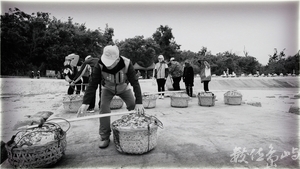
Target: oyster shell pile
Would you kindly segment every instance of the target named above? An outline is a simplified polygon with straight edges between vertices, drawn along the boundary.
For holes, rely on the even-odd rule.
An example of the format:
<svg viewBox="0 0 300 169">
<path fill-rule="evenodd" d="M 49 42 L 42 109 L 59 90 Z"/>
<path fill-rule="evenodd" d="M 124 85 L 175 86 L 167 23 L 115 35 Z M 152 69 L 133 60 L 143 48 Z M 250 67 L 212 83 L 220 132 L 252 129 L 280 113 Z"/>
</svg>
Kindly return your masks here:
<svg viewBox="0 0 300 169">
<path fill-rule="evenodd" d="M 15 144 L 16 142 L 17 147 L 24 148 L 31 146 L 35 146 L 44 145 L 48 143 L 53 141 L 58 140 L 61 135 L 61 129 L 54 125 L 45 126 L 29 129 L 22 131 L 19 132 L 14 139 Z"/>
<path fill-rule="evenodd" d="M 129 129 L 146 128 L 148 127 L 148 123 L 150 126 L 155 125 L 155 119 L 143 115 L 139 115 L 135 113 L 130 113 L 132 114 L 122 116 L 122 118 L 117 120 L 112 123 L 112 127 L 116 128 Z"/>
</svg>

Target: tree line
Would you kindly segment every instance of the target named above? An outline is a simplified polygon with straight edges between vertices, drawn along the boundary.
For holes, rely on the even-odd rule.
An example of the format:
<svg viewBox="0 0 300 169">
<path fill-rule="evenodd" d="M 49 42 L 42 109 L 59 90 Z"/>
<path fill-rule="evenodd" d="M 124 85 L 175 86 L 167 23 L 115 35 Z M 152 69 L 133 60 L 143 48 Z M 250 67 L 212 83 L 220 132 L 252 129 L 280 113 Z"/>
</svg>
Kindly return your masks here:
<svg viewBox="0 0 300 169">
<path fill-rule="evenodd" d="M 119 41 L 113 41 L 114 29 L 107 25 L 104 29 L 99 28 L 95 30 L 88 29 L 84 24 L 74 23 L 70 16 L 67 21 L 62 21 L 54 17 L 50 18 L 50 14 L 46 12 L 40 12 L 28 14 L 17 8 L 9 9 L 9 12 L 1 16 L 1 75 L 19 75 L 17 76 L 27 75 L 32 71 L 40 70 L 41 75 L 45 75 L 46 70 L 52 70 L 59 71 L 62 69 L 65 56 L 71 53 L 79 54 L 81 63 L 88 54 L 94 57 L 100 57 L 103 49 L 106 45 L 113 44 L 118 46 L 120 50 L 120 54 L 132 60 L 133 64 L 137 63 L 143 67 L 147 67 L 157 62 L 157 56 L 161 54 L 168 60 L 173 57 L 182 64 L 186 60 L 190 61 L 196 73 L 200 71 L 196 61 L 203 58 L 210 63 L 212 68 L 212 74 L 221 75 L 228 68 L 230 72 L 234 72 L 238 75 L 243 73 L 246 74 L 254 74 L 258 71 L 265 74 L 272 73 L 281 74 L 294 73 L 299 74 L 299 52 L 293 56 L 285 56 L 284 49 L 278 54 L 276 49 L 273 54 L 265 57 L 269 57 L 269 63 L 265 66 L 261 65 L 254 56 L 250 56 L 248 52 L 244 51 L 244 56 L 239 56 L 229 51 L 221 52 L 214 55 L 204 46 L 197 52 L 193 52 L 189 50 L 180 50 L 180 45 L 176 43 L 175 38 L 172 33 L 172 27 L 160 25 L 154 32 L 152 37 L 146 38 L 142 36 L 137 36 Z"/>
</svg>

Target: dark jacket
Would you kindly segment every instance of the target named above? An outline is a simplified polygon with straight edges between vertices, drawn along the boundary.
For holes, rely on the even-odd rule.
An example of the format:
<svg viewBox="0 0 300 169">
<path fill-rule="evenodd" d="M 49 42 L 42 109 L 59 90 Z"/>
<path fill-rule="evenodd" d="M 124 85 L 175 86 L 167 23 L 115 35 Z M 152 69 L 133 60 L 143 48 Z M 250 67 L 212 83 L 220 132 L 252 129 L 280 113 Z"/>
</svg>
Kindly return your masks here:
<svg viewBox="0 0 300 169">
<path fill-rule="evenodd" d="M 179 62 L 175 61 L 174 61 L 168 65 L 169 67 L 169 75 L 170 73 L 172 77 L 182 77 L 182 67 Z"/>
<path fill-rule="evenodd" d="M 81 66 L 81 67 L 79 71 L 74 78 L 74 82 L 75 82 L 79 81 L 84 74 L 86 70 L 87 69 L 88 69 L 87 65 L 90 65 L 92 70 L 93 70 L 93 67 L 98 63 L 99 59 L 100 58 L 94 58 L 92 57 L 90 58 L 85 61 L 84 62 Z"/>
<path fill-rule="evenodd" d="M 183 76 L 183 81 L 186 85 L 190 85 L 190 83 L 193 87 L 194 85 L 194 74 L 193 67 L 189 65 L 190 66 L 186 66 L 184 67 Z"/>
<path fill-rule="evenodd" d="M 107 74 L 113 74 L 113 75 L 117 73 L 121 70 L 124 69 L 125 65 L 124 61 L 122 57 L 119 58 L 121 58 L 118 64 L 112 69 L 107 69 L 106 67 L 102 62 L 100 58 L 97 65 L 96 63 L 91 76 L 91 80 L 85 92 L 85 94 L 83 98 L 83 104 L 89 104 L 94 96 L 93 95 L 96 91 L 98 87 L 98 85 L 102 85 L 102 88 L 109 88 L 112 86 L 104 86 L 108 84 L 103 84 L 104 80 L 103 82 L 102 72 L 104 72 Z M 142 97 L 140 85 L 136 76 L 136 74 L 135 70 L 131 61 L 130 61 L 126 75 L 127 76 L 127 80 L 133 88 L 136 100 L 136 104 L 142 104 Z M 116 91 L 113 91 L 116 93 L 121 92 L 116 90 L 119 89 L 118 85 L 130 85 L 127 83 L 125 84 L 115 84 L 115 87 Z"/>
</svg>

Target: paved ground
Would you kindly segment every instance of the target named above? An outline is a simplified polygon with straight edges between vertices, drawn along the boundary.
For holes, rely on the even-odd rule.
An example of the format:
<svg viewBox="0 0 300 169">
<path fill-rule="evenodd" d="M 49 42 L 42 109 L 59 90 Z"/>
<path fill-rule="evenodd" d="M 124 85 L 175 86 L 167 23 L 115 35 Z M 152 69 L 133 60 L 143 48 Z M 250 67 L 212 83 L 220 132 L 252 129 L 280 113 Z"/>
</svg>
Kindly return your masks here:
<svg viewBox="0 0 300 169">
<path fill-rule="evenodd" d="M 53 167 L 58 168 L 234 168 L 264 168 L 268 166 L 280 168 L 299 168 L 299 115 L 288 113 L 289 107 L 298 104 L 299 100 L 293 97 L 299 92 L 299 78 L 295 77 L 279 78 L 214 78 L 210 84 L 210 89 L 218 97 L 214 107 L 203 107 L 198 105 L 198 98 L 194 97 L 189 103 L 188 108 L 175 108 L 170 106 L 170 97 L 156 100 L 156 108 L 146 110 L 147 114 L 155 116 L 165 124 L 163 129 L 158 128 L 158 143 L 154 150 L 142 155 L 128 155 L 119 153 L 116 149 L 113 140 L 108 148 L 103 150 L 98 148 L 98 119 L 74 122 L 67 134 L 67 140 L 68 144 L 65 156 Z M 49 110 L 55 112 L 54 117 L 75 118 L 76 114 L 64 111 L 61 101 L 67 89 L 66 83 L 62 80 L 36 79 L 2 79 L 1 87 L 2 91 L 1 97 L 2 107 L 1 113 L 2 117 L 1 136 L 2 140 L 7 141 L 14 133 L 12 127 L 24 114 L 32 114 L 42 110 Z M 224 105 L 223 95 L 227 90 L 238 89 L 243 95 L 243 104 L 239 106 Z M 151 85 L 151 80 L 140 80 L 143 92 L 156 91 L 156 87 Z M 195 79 L 195 93 L 202 91 L 202 84 Z M 263 107 L 255 107 L 246 103 L 260 102 Z M 10 164 L 6 160 L 0 168 L 11 168 Z M 125 106 L 112 112 L 126 112 Z M 121 117 L 113 116 L 112 121 Z"/>
</svg>

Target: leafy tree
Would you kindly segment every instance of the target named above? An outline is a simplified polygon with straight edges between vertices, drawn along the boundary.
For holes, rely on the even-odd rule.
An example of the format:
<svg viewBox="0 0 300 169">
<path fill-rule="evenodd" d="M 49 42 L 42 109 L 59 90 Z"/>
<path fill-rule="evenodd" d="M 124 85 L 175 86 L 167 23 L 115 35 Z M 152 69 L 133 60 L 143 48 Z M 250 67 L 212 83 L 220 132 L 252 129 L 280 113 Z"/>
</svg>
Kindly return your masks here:
<svg viewBox="0 0 300 169">
<path fill-rule="evenodd" d="M 285 73 L 294 73 L 299 74 L 299 52 L 293 56 L 285 56 L 284 49 L 279 53 L 275 47 L 273 55 L 269 55 L 269 61 L 267 65 L 263 66 L 252 56 L 244 49 L 244 56 L 238 56 L 230 51 L 220 52 L 215 55 L 208 51 L 206 47 L 202 47 L 197 53 L 189 51 L 180 51 L 180 46 L 176 43 L 170 27 L 161 25 L 154 33 L 151 38 L 144 39 L 144 36 L 137 36 L 120 41 L 113 42 L 114 30 L 106 25 L 105 29 L 89 30 L 84 24 L 74 23 L 70 16 L 67 21 L 58 20 L 54 17 L 50 20 L 50 14 L 45 12 L 32 13 L 31 15 L 25 13 L 17 8 L 9 9 L 9 11 L 1 16 L 1 75 L 25 75 L 32 70 L 40 70 L 43 75 L 47 69 L 54 70 L 61 70 L 65 56 L 71 53 L 77 53 L 82 61 L 87 55 L 91 55 L 95 57 L 100 57 L 102 53 L 103 47 L 109 44 L 116 44 L 120 49 L 120 54 L 131 59 L 133 63 L 137 63 L 144 67 L 150 66 L 153 62 L 157 62 L 157 56 L 163 54 L 167 61 L 173 56 L 181 63 L 186 60 L 190 61 L 194 69 L 195 74 L 200 72 L 198 60 L 203 59 L 207 60 L 211 66 L 212 74 L 221 75 L 229 67 L 230 73 L 234 72 L 238 75 L 242 73 L 248 74 L 250 73 L 254 74 L 258 70 L 262 73 Z"/>
<path fill-rule="evenodd" d="M 174 57 L 177 59 L 178 59 L 180 52 L 179 53 L 180 45 L 177 44 L 174 39 L 175 39 L 172 33 L 172 29 L 167 26 L 164 26 L 160 25 L 160 26 L 152 36 L 155 42 L 160 46 L 160 51 L 158 52 L 164 56 L 166 60 L 168 60 L 172 57 Z"/>
<path fill-rule="evenodd" d="M 137 37 L 125 39 L 125 41 L 121 41 L 118 45 L 120 50 L 120 54 L 130 59 L 133 63 L 133 64 L 137 63 L 141 66 L 146 67 L 150 66 L 154 61 L 156 57 L 156 50 L 158 50 L 158 45 L 150 38 L 146 39 L 145 40 L 143 36 L 135 36 Z"/>
<path fill-rule="evenodd" d="M 205 56 L 207 52 L 207 47 L 202 47 L 202 49 L 197 53 L 201 56 Z"/>
<path fill-rule="evenodd" d="M 111 40 L 111 36 L 113 36 L 113 28 L 107 28 L 106 35 L 109 35 L 110 37 L 104 37 L 100 30 L 90 31 L 92 30 L 87 30 L 84 24 L 73 23 L 72 18 L 68 17 L 68 21 L 64 22 L 55 18 L 50 19 L 50 13 L 41 12 L 33 13 L 30 15 L 23 12 L 17 8 L 8 10 L 10 11 L 1 16 L 1 75 L 25 75 L 32 70 L 40 70 L 43 75 L 47 69 L 56 70 L 61 70 L 65 56 L 71 53 L 78 53 L 82 59 L 88 55 L 92 55 L 98 58 L 102 52 L 102 48 Z"/>
<path fill-rule="evenodd" d="M 105 41 L 106 39 L 106 43 L 105 46 L 108 45 L 114 45 L 114 43 L 112 39 L 112 38 L 114 35 L 114 29 L 109 27 L 108 28 L 108 24 L 106 24 L 106 29 L 105 27 L 104 36 L 103 34 Z"/>
</svg>

